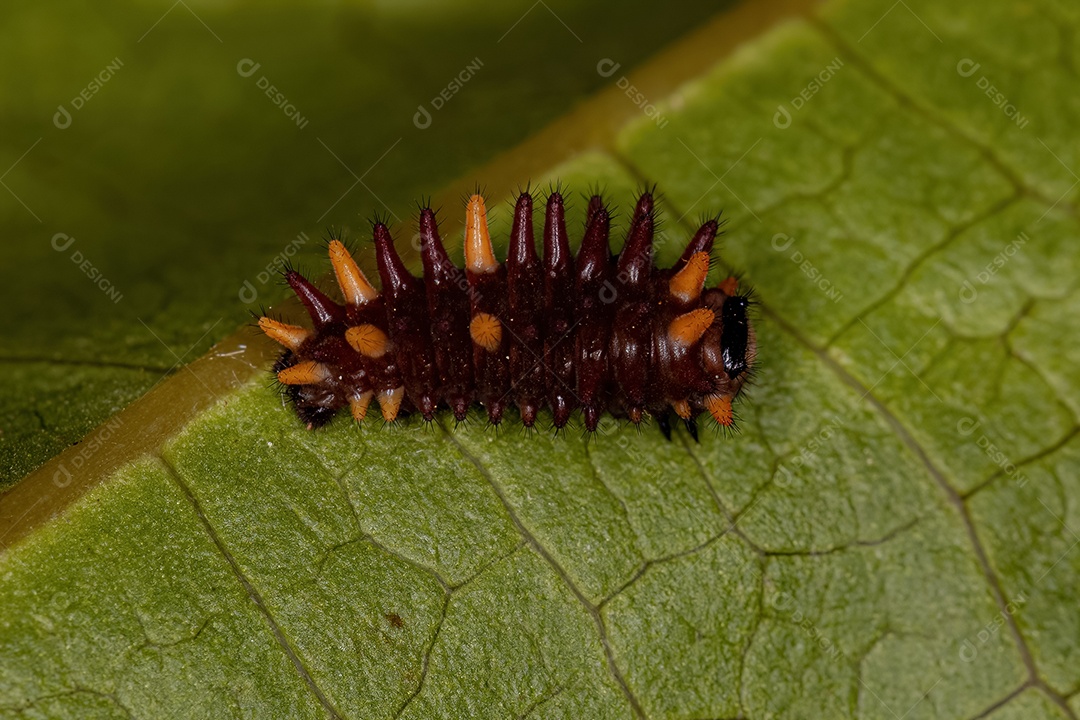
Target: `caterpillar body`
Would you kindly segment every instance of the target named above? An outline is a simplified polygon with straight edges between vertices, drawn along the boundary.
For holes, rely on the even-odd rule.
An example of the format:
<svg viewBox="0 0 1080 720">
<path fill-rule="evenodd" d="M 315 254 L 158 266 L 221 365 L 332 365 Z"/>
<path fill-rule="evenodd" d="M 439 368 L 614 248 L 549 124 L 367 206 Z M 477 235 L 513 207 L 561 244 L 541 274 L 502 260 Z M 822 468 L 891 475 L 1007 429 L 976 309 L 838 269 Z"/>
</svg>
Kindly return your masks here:
<svg viewBox="0 0 1080 720">
<path fill-rule="evenodd" d="M 299 417 L 310 428 L 321 427 L 347 406 L 357 423 L 364 420 L 374 399 L 387 423 L 410 411 L 432 421 L 439 407 L 447 407 L 460 422 L 474 403 L 482 404 L 492 424 L 499 425 L 508 407 L 517 407 L 523 425 L 533 427 L 542 408 L 550 408 L 554 428 L 564 428 L 578 409 L 588 432 L 595 431 L 604 412 L 639 423 L 651 415 L 669 438 L 673 416 L 682 420 L 697 439 L 696 417 L 706 412 L 723 428 L 733 425 L 732 401 L 739 395 L 753 369 L 757 350 L 754 330 L 748 315 L 750 301 L 731 276 L 710 289 L 705 287 L 718 220 L 704 221 L 673 268 L 656 268 L 653 259 L 655 213 L 653 193 L 644 191 L 636 202 L 623 250 L 617 255 L 610 251 L 611 214 L 598 194 L 589 199 L 583 238 L 576 256 L 571 254 L 563 196 L 556 190 L 547 196 L 540 257 L 534 242 L 532 195 L 527 191 L 517 196 L 506 263 L 497 262 L 490 239 L 484 198 L 476 193 L 466 201 L 465 268 L 453 264 L 440 238 L 434 210 L 425 206 L 419 213 L 419 244 L 424 277 L 414 277 L 401 261 L 386 223 L 375 221 L 373 235 L 381 292 L 368 281 L 340 239 L 329 240 L 329 255 L 344 302 L 334 301 L 291 267 L 283 275 L 310 315 L 311 329 L 263 316 L 257 323 L 264 333 L 286 348 L 272 370 Z"/>
</svg>

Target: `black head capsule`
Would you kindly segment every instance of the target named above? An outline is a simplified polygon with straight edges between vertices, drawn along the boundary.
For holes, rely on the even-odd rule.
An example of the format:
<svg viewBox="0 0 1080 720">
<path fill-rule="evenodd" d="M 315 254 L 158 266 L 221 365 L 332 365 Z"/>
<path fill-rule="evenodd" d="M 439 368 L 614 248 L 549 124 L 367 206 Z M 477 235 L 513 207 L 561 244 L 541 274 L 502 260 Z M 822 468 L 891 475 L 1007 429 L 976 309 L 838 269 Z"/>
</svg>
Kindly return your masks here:
<svg viewBox="0 0 1080 720">
<path fill-rule="evenodd" d="M 747 369 L 748 324 L 747 313 L 749 302 L 746 297 L 735 295 L 725 299 L 722 310 L 722 326 L 721 339 L 722 357 L 725 371 L 731 379 L 735 379 Z"/>
</svg>

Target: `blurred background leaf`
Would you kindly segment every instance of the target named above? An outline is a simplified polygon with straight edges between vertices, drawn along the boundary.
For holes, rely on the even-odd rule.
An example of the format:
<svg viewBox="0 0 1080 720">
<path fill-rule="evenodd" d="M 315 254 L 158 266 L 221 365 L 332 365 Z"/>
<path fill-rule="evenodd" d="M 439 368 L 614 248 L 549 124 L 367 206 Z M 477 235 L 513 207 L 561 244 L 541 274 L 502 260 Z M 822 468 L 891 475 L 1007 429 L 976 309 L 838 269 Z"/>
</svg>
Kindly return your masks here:
<svg viewBox="0 0 1080 720">
<path fill-rule="evenodd" d="M 375 211 L 410 222 L 417 198 L 428 196 L 524 139 L 610 80 L 595 71 L 599 59 L 613 58 L 627 70 L 725 5 L 678 0 L 662 7 L 640 0 L 614 5 L 558 0 L 507 2 L 325 2 L 298 7 L 289 3 L 118 0 L 104 3 L 12 1 L 0 8 L 0 63 L 9 70 L 0 77 L 0 219 L 5 237 L 0 301 L 7 309 L 0 364 L 0 487 L 12 483 L 228 334 L 254 310 L 285 297 L 273 272 L 283 252 L 302 266 L 319 257 L 326 226 L 351 228 L 362 238 Z"/>
</svg>

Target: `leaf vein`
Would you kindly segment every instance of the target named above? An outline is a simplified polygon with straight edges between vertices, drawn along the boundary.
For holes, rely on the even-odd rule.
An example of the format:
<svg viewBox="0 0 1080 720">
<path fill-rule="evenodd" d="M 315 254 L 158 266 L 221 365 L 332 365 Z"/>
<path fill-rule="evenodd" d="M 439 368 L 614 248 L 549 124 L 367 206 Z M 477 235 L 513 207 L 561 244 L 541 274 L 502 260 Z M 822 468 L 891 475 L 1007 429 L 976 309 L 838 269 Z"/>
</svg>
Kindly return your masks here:
<svg viewBox="0 0 1080 720">
<path fill-rule="evenodd" d="M 336 720 L 343 720 L 343 717 L 316 682 L 280 626 L 267 607 L 260 593 L 251 580 L 246 576 L 236 560 L 228 550 L 205 514 L 197 498 L 191 489 L 165 457 L 158 456 L 166 471 L 190 502 L 196 515 L 213 543 L 229 565 L 234 575 L 269 627 L 275 639 L 291 662 L 300 677 L 330 716 Z"/>
</svg>

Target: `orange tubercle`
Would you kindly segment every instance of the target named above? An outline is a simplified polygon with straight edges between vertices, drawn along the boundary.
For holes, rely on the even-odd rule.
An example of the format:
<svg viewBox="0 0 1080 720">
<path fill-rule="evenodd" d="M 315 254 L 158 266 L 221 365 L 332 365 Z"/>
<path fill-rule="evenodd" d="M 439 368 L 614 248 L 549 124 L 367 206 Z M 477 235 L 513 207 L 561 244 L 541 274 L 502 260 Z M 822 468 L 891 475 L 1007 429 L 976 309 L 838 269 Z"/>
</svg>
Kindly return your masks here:
<svg viewBox="0 0 1080 720">
<path fill-rule="evenodd" d="M 400 409 L 404 395 L 404 386 L 390 390 L 386 390 L 378 392 L 378 400 L 383 417 L 386 422 L 393 422 L 396 418 Z"/>
<path fill-rule="evenodd" d="M 379 358 L 385 354 L 389 345 L 389 339 L 383 331 L 374 325 L 370 324 L 364 324 L 346 329 L 345 339 L 353 349 L 365 356 L 371 358 Z"/>
<path fill-rule="evenodd" d="M 483 197 L 475 193 L 468 201 L 466 215 L 465 243 L 464 247 L 467 270 L 475 274 L 482 274 L 495 272 L 499 266 L 495 258 L 489 232 L 485 203 Z"/>
<path fill-rule="evenodd" d="M 705 398 L 705 403 L 706 407 L 714 419 L 721 425 L 729 428 L 733 422 L 732 405 L 730 396 L 710 395 Z"/>
<path fill-rule="evenodd" d="M 290 367 L 282 369 L 277 375 L 279 382 L 285 385 L 300 385 L 317 384 L 331 378 L 331 373 L 325 365 L 312 361 L 304 361 Z"/>
<path fill-rule="evenodd" d="M 686 399 L 672 403 L 672 406 L 678 416 L 685 420 L 689 420 L 691 417 L 691 409 L 687 400 Z"/>
<path fill-rule="evenodd" d="M 709 255 L 705 251 L 693 254 L 684 267 L 672 277 L 668 284 L 671 295 L 684 302 L 690 302 L 698 298 L 702 292 L 709 268 Z"/>
<path fill-rule="evenodd" d="M 289 349 L 295 352 L 310 335 L 310 331 L 305 328 L 280 322 L 267 317 L 261 317 L 258 322 L 259 327 L 268 337 Z"/>
<path fill-rule="evenodd" d="M 690 347 L 699 340 L 715 320 L 715 314 L 712 310 L 701 308 L 681 315 L 673 319 L 669 326 L 668 333 L 671 340 L 683 347 Z"/>
<path fill-rule="evenodd" d="M 361 305 L 378 297 L 378 292 L 365 277 L 343 243 L 336 239 L 329 242 L 329 256 L 339 285 L 347 302 L 353 306 Z"/>
<path fill-rule="evenodd" d="M 738 287 L 738 282 L 737 278 L 733 276 L 730 276 L 721 282 L 718 287 L 728 296 L 733 296 L 737 293 Z"/>
<path fill-rule="evenodd" d="M 373 391 L 367 391 L 357 396 L 354 396 L 349 399 L 350 410 L 353 417 L 356 422 L 361 422 L 366 418 L 367 411 L 374 394 Z"/>
<path fill-rule="evenodd" d="M 497 350 L 501 343 L 502 337 L 502 324 L 498 318 L 490 314 L 481 312 L 476 314 L 470 322 L 470 335 L 475 343 L 491 353 Z"/>
</svg>

